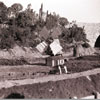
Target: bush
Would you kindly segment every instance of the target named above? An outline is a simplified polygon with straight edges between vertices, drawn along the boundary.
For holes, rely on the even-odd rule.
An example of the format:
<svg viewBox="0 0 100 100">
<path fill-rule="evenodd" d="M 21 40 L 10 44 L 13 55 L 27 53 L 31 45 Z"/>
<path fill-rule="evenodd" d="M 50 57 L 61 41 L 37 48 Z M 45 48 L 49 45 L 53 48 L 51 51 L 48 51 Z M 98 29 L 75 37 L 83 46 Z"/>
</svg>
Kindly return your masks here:
<svg viewBox="0 0 100 100">
<path fill-rule="evenodd" d="M 68 28 L 62 28 L 62 35 L 60 36 L 60 40 L 62 37 L 62 40 L 66 43 L 72 43 L 74 39 L 76 42 L 82 41 L 87 42 L 86 35 L 83 28 L 76 26 L 78 25 L 73 25 L 72 27 Z"/>
</svg>

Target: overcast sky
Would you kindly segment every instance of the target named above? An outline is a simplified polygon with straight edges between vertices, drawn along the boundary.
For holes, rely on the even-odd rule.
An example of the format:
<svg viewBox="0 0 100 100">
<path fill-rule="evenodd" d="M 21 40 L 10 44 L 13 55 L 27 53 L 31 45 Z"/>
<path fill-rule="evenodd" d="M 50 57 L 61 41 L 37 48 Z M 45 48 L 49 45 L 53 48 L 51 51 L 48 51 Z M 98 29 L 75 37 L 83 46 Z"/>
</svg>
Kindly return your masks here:
<svg viewBox="0 0 100 100">
<path fill-rule="evenodd" d="M 32 7 L 37 13 L 39 9 L 42 2 L 44 5 L 44 11 L 50 10 L 48 11 L 51 12 L 55 12 L 61 16 L 62 16 L 66 17 L 69 21 L 76 20 L 78 22 L 85 22 L 94 23 L 92 22 L 96 23 L 100 23 L 100 0 L 0 0 L 1 1 L 3 1 L 7 6 L 11 6 L 14 3 L 21 3 L 25 9 L 27 6 L 27 4 L 31 3 L 32 5 Z"/>
</svg>

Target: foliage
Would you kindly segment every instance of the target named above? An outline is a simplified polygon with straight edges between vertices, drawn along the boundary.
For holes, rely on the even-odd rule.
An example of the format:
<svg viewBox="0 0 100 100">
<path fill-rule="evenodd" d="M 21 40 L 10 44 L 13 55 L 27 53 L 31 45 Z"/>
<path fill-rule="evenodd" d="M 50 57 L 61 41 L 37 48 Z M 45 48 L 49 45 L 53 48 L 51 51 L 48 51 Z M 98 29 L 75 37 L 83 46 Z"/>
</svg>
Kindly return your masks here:
<svg viewBox="0 0 100 100">
<path fill-rule="evenodd" d="M 47 16 L 46 23 L 47 30 L 48 28 L 49 30 L 56 26 L 57 26 L 57 19 L 54 15 L 50 14 Z"/>
<path fill-rule="evenodd" d="M 10 33 L 12 32 L 8 30 L 10 29 L 2 29 L 2 34 L 0 34 L 0 38 L 1 36 L 0 41 L 0 48 L 3 49 L 7 49 L 12 48 L 12 47 L 14 44 L 14 40 Z"/>
<path fill-rule="evenodd" d="M 23 8 L 23 6 L 21 4 L 17 3 L 13 4 L 11 7 L 13 12 L 18 12 L 22 10 Z"/>
<path fill-rule="evenodd" d="M 87 41 L 86 39 L 86 35 L 83 28 L 79 27 L 76 26 L 78 25 L 73 25 L 73 26 L 69 28 L 65 28 L 65 24 L 66 25 L 69 23 L 67 19 L 68 18 L 61 17 L 55 13 L 51 14 L 52 13 L 48 14 L 47 12 L 46 20 L 40 20 L 38 14 L 34 11 L 31 8 L 31 4 L 29 4 L 25 10 L 23 10 L 23 6 L 21 4 L 17 3 L 13 4 L 12 6 L 7 8 L 5 4 L 2 2 L 0 2 L 0 24 L 1 22 L 0 31 L 0 48 L 2 49 L 6 49 L 13 48 L 13 46 L 17 44 L 17 45 L 30 47 L 34 47 L 43 40 L 40 36 L 40 34 L 39 33 L 45 25 L 48 30 L 48 32 L 52 32 L 52 29 L 54 29 L 54 27 L 61 27 L 62 31 L 62 33 L 60 37 L 59 38 L 62 42 L 64 44 L 68 43 L 72 43 L 73 39 L 76 41 Z M 53 37 L 51 36 L 49 36 L 49 37 L 46 41 L 49 43 L 53 41 Z M 6 24 L 9 27 L 5 27 Z M 1 27 L 2 26 L 4 27 Z"/>
<path fill-rule="evenodd" d="M 71 27 L 69 28 L 62 28 L 63 31 L 61 37 L 60 35 L 60 40 L 61 38 L 64 42 L 68 43 L 72 43 L 74 39 L 76 42 L 82 41 L 87 42 L 86 35 L 83 28 L 79 27 L 75 24 Z"/>
<path fill-rule="evenodd" d="M 25 27 L 29 26 L 34 25 L 36 21 L 35 12 L 33 12 L 33 9 L 28 8 L 24 11 L 19 13 L 18 17 L 16 19 L 17 25 L 21 27 Z"/>
<path fill-rule="evenodd" d="M 7 9 L 6 5 L 2 2 L 0 2 L 0 23 L 2 23 L 7 20 Z"/>
<path fill-rule="evenodd" d="M 66 18 L 62 17 L 58 19 L 60 20 L 59 21 L 60 25 L 64 26 L 68 24 L 68 20 Z"/>
</svg>

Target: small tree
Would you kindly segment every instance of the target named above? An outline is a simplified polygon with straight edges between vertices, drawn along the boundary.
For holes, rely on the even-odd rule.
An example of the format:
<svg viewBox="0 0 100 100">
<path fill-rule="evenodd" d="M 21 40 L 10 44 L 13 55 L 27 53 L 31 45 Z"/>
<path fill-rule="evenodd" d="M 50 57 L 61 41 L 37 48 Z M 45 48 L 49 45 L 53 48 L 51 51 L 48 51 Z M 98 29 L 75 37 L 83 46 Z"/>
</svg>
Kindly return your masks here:
<svg viewBox="0 0 100 100">
<path fill-rule="evenodd" d="M 86 42 L 89 40 L 86 39 L 86 35 L 83 28 L 79 27 L 75 24 L 71 27 L 69 28 L 63 28 L 62 35 L 61 34 L 60 38 L 63 38 L 61 39 L 67 43 L 72 43 L 73 42 L 73 38 L 76 42 L 82 41 Z"/>
<path fill-rule="evenodd" d="M 0 38 L 1 36 L 0 41 L 1 39 L 0 44 L 0 48 L 3 49 L 8 49 L 13 47 L 15 42 L 13 36 L 12 38 L 11 31 L 9 29 L 5 28 L 2 29 L 2 35 L 1 33 Z"/>
<path fill-rule="evenodd" d="M 7 6 L 2 2 L 0 2 L 0 23 L 2 23 L 7 20 Z"/>
<path fill-rule="evenodd" d="M 22 12 L 20 12 L 16 20 L 17 21 L 17 25 L 21 27 L 30 27 L 30 26 L 35 24 L 36 20 L 36 15 L 34 11 L 33 13 L 33 9 L 32 9 L 28 6 L 26 10 Z"/>
<path fill-rule="evenodd" d="M 53 16 L 52 14 L 48 14 L 46 21 L 46 26 L 48 30 L 49 28 L 49 30 L 55 27 L 56 25 L 57 27 L 57 25 L 58 20 L 57 17 Z"/>
<path fill-rule="evenodd" d="M 64 26 L 68 24 L 69 23 L 67 19 L 67 18 L 62 17 L 58 19 L 60 20 L 59 21 L 60 25 Z"/>
</svg>

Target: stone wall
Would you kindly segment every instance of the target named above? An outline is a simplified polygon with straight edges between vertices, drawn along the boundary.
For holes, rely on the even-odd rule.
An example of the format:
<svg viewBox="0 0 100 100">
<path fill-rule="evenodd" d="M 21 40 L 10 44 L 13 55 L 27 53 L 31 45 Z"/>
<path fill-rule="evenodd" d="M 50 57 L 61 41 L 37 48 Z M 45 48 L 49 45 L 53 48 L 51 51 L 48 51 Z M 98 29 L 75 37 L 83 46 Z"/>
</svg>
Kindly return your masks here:
<svg viewBox="0 0 100 100">
<path fill-rule="evenodd" d="M 96 40 L 100 34 L 100 23 L 77 23 L 77 25 L 81 27 L 85 26 L 84 30 L 85 28 L 85 31 L 86 35 L 87 33 L 87 39 L 89 40 L 89 44 L 93 47 L 94 47 Z"/>
</svg>

